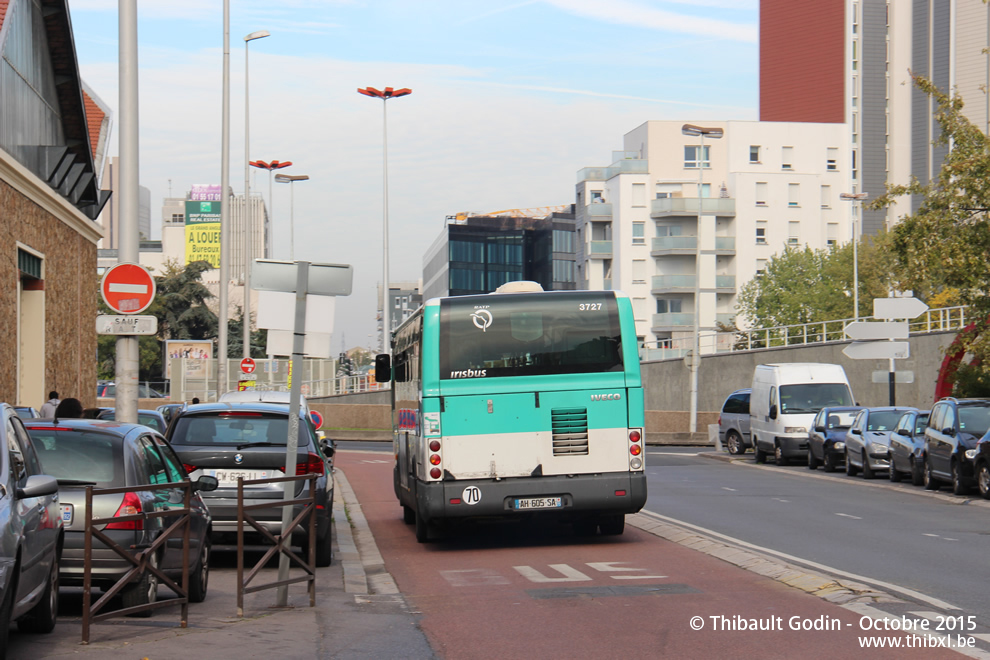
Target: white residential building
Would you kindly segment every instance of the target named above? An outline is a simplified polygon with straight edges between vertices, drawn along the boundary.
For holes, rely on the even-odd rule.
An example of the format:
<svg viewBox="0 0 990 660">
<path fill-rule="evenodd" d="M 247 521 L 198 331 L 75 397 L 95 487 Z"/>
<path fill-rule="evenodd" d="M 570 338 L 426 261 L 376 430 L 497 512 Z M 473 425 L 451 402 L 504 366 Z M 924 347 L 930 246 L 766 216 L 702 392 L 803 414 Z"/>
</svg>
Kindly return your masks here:
<svg viewBox="0 0 990 660">
<path fill-rule="evenodd" d="M 649 357 L 682 355 L 690 345 L 697 307 L 701 332 L 713 334 L 720 324 L 746 326 L 746 319 L 736 318 L 737 292 L 764 268 L 767 260 L 790 244 L 816 249 L 852 240 L 853 204 L 839 199 L 840 193 L 852 191 L 847 134 L 844 124 L 740 121 L 700 122 L 704 127 L 722 129 L 722 139 L 705 138 L 703 155 L 700 138 L 682 134 L 683 122 L 650 121 L 624 135 L 624 151 L 614 152 L 611 166 L 580 169 L 576 191 L 576 218 L 578 238 L 577 273 L 578 286 L 590 289 L 620 289 L 632 297 L 638 336 Z M 699 222 L 699 174 L 701 211 Z"/>
</svg>

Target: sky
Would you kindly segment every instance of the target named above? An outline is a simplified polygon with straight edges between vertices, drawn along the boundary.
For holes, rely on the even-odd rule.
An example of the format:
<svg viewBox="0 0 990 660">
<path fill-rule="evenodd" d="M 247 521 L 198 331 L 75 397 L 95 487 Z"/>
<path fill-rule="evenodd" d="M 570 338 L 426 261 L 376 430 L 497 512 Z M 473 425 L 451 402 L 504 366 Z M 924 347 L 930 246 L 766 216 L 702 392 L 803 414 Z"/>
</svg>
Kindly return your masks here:
<svg viewBox="0 0 990 660">
<path fill-rule="evenodd" d="M 310 176 L 310 181 L 295 183 L 291 217 L 289 185 L 276 183 L 269 198 L 269 172 L 250 167 L 251 190 L 265 195 L 273 221 L 274 259 L 289 259 L 290 223 L 295 233 L 295 259 L 353 265 L 353 294 L 338 299 L 332 349 L 376 346 L 377 288 L 383 276 L 383 102 L 357 93 L 359 87 L 409 87 L 413 94 L 387 101 L 389 281 L 411 283 L 422 277 L 422 256 L 444 229 L 447 215 L 573 204 L 578 169 L 609 165 L 625 134 L 649 120 L 754 120 L 758 118 L 758 0 L 279 0 L 230 0 L 230 184 L 236 193 L 244 192 L 245 135 L 245 35 L 266 29 L 272 36 L 249 42 L 250 160 L 294 162 L 278 173 Z M 140 183 L 151 190 L 152 238 L 159 238 L 162 199 L 186 194 L 192 184 L 220 184 L 223 56 L 223 0 L 159 0 L 138 2 L 139 134 Z M 109 154 L 118 155 L 118 0 L 68 0 L 82 79 L 115 113 Z"/>
</svg>

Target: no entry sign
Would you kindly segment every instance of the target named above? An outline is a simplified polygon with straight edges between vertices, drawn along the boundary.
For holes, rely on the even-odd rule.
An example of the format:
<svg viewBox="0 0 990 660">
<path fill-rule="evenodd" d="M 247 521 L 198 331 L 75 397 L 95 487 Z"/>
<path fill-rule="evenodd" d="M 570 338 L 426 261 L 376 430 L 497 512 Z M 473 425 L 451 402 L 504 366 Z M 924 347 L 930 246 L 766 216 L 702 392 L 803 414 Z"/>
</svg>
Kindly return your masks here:
<svg viewBox="0 0 990 660">
<path fill-rule="evenodd" d="M 241 371 L 246 374 L 250 374 L 255 372 L 256 366 L 256 362 L 251 358 L 243 358 L 240 364 Z"/>
<path fill-rule="evenodd" d="M 120 263 L 106 271 L 103 277 L 101 285 L 101 293 L 104 300 L 111 309 L 120 314 L 139 314 L 148 308 L 154 300 L 156 289 L 155 280 L 145 268 L 137 264 L 129 263 Z"/>
</svg>

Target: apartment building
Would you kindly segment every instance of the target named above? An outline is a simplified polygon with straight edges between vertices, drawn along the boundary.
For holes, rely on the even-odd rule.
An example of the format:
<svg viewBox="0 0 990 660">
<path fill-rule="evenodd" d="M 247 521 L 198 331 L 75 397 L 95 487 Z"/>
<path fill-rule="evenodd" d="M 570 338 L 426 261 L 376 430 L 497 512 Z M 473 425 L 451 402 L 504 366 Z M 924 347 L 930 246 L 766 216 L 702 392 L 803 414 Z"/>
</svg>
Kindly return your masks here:
<svg viewBox="0 0 990 660">
<path fill-rule="evenodd" d="M 698 122 L 707 129 L 720 129 L 722 138 L 684 135 L 684 122 L 650 121 L 625 134 L 622 151 L 613 152 L 611 166 L 580 169 L 576 189 L 576 276 L 578 289 L 620 289 L 632 297 L 639 341 L 649 349 L 647 356 L 682 355 L 693 331 L 697 311 L 699 328 L 707 334 L 734 323 L 745 328 L 746 320 L 737 317 L 735 308 L 740 288 L 764 269 L 767 261 L 789 245 L 822 248 L 852 239 L 853 204 L 840 200 L 839 194 L 850 191 L 851 177 L 844 124 L 738 121 Z"/>
</svg>

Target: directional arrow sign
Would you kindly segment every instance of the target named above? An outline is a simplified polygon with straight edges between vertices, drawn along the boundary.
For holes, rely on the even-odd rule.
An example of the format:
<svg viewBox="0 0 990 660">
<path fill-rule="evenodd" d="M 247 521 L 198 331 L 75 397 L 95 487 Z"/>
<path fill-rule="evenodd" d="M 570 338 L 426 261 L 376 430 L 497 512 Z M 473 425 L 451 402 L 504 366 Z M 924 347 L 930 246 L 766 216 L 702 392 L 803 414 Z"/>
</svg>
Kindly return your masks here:
<svg viewBox="0 0 990 660">
<path fill-rule="evenodd" d="M 858 321 L 848 324 L 844 329 L 847 336 L 852 339 L 859 340 L 892 339 L 903 339 L 909 337 L 909 324 L 905 321 L 866 322 Z"/>
<path fill-rule="evenodd" d="M 910 357 L 910 343 L 905 341 L 890 341 L 858 342 L 852 343 L 843 350 L 843 354 L 852 359 L 904 359 Z"/>
<path fill-rule="evenodd" d="M 874 317 L 886 319 L 912 319 L 922 314 L 929 309 L 928 305 L 916 298 L 910 297 L 902 298 L 875 298 L 873 302 L 874 304 Z"/>
</svg>

